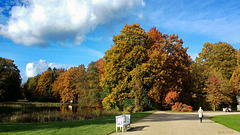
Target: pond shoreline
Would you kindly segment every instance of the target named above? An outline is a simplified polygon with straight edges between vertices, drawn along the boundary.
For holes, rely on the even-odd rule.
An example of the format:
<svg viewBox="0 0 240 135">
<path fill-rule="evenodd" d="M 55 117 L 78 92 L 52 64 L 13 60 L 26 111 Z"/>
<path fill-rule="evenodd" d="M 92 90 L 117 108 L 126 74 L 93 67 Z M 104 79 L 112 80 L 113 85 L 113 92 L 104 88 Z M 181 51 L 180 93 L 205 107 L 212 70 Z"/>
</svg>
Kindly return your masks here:
<svg viewBox="0 0 240 135">
<path fill-rule="evenodd" d="M 28 122 L 38 123 L 60 121 L 84 120 L 87 119 L 100 118 L 110 116 L 112 116 L 119 113 L 119 111 L 117 110 L 103 110 L 101 107 L 100 109 L 95 107 L 94 108 L 86 107 L 82 107 L 78 105 L 80 104 L 71 104 L 65 103 L 67 104 L 57 103 L 53 103 L 31 102 L 3 102 L 5 103 L 0 103 L 0 109 L 1 107 L 0 113 L 1 123 L 9 122 L 18 123 L 30 123 Z"/>
</svg>

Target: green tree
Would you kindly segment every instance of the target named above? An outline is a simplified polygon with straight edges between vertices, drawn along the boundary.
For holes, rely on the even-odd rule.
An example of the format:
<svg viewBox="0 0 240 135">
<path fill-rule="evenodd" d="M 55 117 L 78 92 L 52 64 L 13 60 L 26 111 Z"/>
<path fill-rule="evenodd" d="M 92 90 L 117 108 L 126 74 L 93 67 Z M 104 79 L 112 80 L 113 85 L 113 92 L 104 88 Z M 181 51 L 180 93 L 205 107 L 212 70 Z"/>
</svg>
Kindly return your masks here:
<svg viewBox="0 0 240 135">
<path fill-rule="evenodd" d="M 222 74 L 225 78 L 230 79 L 234 71 L 237 64 L 237 60 L 236 53 L 237 55 L 237 50 L 235 49 L 230 45 L 229 44 L 220 42 L 215 44 L 209 43 L 208 42 L 203 45 L 204 47 L 201 53 L 199 53 L 199 57 L 196 58 L 196 62 L 200 65 L 203 65 L 204 67 L 208 72 L 214 69 L 222 73 Z"/>
<path fill-rule="evenodd" d="M 208 108 L 208 103 L 206 101 L 206 90 L 205 92 L 206 86 L 206 82 L 210 81 L 209 80 L 208 73 L 207 75 L 204 71 L 204 67 L 200 65 L 199 65 L 195 62 L 194 62 L 191 64 L 190 77 L 188 84 L 190 85 L 191 92 L 187 92 L 187 94 L 190 94 L 192 98 L 190 98 L 187 96 L 186 96 L 187 98 L 184 102 L 188 104 L 190 104 L 195 108 L 197 109 L 200 106 L 204 108 Z M 188 101 L 187 103 L 186 100 Z"/>
<path fill-rule="evenodd" d="M 27 82 L 23 83 L 23 93 L 25 98 L 31 101 L 32 99 L 33 97 L 34 99 L 36 89 L 37 87 L 38 81 L 41 75 L 36 75 L 36 76 L 28 78 Z"/>
<path fill-rule="evenodd" d="M 92 62 L 88 65 L 87 72 L 87 76 L 86 74 L 88 87 L 84 90 L 87 91 L 82 93 L 84 94 L 80 94 L 78 102 L 83 106 L 94 107 L 102 108 L 102 103 L 103 95 L 102 88 L 100 86 L 100 71 L 98 67 L 99 66 L 97 62 Z"/>
<path fill-rule="evenodd" d="M 17 99 L 22 97 L 21 90 L 21 79 L 20 72 L 16 65 L 15 65 L 13 60 L 7 59 L 0 57 L 0 101 L 16 101 Z"/>
</svg>

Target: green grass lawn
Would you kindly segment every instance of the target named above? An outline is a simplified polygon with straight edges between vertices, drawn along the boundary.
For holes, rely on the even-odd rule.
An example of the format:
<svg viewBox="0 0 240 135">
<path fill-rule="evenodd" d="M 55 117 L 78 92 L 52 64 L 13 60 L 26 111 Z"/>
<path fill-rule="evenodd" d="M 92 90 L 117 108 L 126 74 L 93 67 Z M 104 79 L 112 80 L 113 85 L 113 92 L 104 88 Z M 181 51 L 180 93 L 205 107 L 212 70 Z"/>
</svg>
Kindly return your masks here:
<svg viewBox="0 0 240 135">
<path fill-rule="evenodd" d="M 115 132 L 115 118 L 114 116 L 112 117 L 107 117 L 103 118 L 86 120 L 74 121 L 57 122 L 41 123 L 1 123 L 0 126 L 0 134 L 3 135 L 13 134 L 16 135 L 42 135 L 40 134 L 49 135 L 55 134 L 59 135 L 63 135 L 70 134 L 68 135 L 77 134 L 85 135 L 83 134 L 92 135 L 97 135 L 95 134 L 101 135 L 105 135 L 110 133 Z M 145 112 L 135 113 L 131 114 L 131 121 L 134 122 L 155 112 L 153 111 L 149 111 Z"/>
<path fill-rule="evenodd" d="M 225 126 L 235 130 L 239 132 L 240 132 L 240 115 L 238 114 L 234 114 L 236 115 L 224 115 L 214 116 L 210 118 L 212 120 Z"/>
</svg>

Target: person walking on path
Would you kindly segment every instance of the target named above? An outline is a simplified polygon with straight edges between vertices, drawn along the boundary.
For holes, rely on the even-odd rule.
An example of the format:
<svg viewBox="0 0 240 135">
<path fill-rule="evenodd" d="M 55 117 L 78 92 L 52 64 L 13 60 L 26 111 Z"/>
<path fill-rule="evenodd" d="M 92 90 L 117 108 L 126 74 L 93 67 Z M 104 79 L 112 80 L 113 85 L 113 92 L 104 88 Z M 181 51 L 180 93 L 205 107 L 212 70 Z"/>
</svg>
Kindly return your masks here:
<svg viewBox="0 0 240 135">
<path fill-rule="evenodd" d="M 201 107 L 200 107 L 198 111 L 198 114 L 200 119 L 200 123 L 202 123 L 203 113 L 203 111 Z"/>
</svg>

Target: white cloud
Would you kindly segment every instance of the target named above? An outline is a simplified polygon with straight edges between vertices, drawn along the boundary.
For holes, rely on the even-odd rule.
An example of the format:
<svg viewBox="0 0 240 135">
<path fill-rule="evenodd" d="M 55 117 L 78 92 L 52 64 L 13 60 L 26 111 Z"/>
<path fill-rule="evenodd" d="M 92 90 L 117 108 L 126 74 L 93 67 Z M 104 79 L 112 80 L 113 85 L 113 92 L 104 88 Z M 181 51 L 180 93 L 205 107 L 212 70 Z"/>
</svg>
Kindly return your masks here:
<svg viewBox="0 0 240 135">
<path fill-rule="evenodd" d="M 56 0 L 49 0 L 45 1 L 37 0 L 29 0 L 26 5 L 13 7 L 11 11 L 11 15 L 6 25 L 0 25 L 0 34 L 6 37 L 12 39 L 16 43 L 23 44 L 28 46 L 35 45 L 47 45 L 51 42 L 68 42 L 73 40 L 73 43 L 77 45 L 81 43 L 86 37 L 86 34 L 94 30 L 98 25 L 107 23 L 114 19 L 125 17 L 135 8 L 146 6 L 143 0 L 64 0 L 60 1 Z"/>
<path fill-rule="evenodd" d="M 49 63 L 45 61 L 47 60 L 43 60 L 41 58 L 38 62 L 28 63 L 26 66 L 26 76 L 27 78 L 37 76 L 35 75 L 40 74 L 48 69 L 49 67 L 53 69 L 54 67 L 58 69 L 61 68 L 65 68 L 65 69 L 69 68 L 69 66 L 61 64 L 53 63 Z"/>
</svg>

